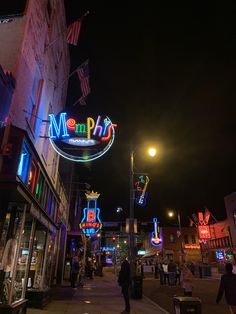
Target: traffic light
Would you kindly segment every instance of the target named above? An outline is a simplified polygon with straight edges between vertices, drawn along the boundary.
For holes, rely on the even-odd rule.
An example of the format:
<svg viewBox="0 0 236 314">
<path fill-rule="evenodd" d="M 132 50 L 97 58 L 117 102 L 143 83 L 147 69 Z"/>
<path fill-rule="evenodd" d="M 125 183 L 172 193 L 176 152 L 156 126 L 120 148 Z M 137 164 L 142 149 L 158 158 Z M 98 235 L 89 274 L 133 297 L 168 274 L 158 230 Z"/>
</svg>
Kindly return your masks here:
<svg viewBox="0 0 236 314">
<path fill-rule="evenodd" d="M 114 235 L 112 238 L 113 244 L 116 240 L 116 237 Z"/>
</svg>

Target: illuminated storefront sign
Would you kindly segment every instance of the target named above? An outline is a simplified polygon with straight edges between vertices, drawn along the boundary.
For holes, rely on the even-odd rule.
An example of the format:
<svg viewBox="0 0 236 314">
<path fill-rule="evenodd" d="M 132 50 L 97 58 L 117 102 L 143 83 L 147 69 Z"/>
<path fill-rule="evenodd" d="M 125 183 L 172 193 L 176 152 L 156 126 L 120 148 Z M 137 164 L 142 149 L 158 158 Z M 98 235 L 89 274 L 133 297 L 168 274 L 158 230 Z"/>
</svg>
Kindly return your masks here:
<svg viewBox="0 0 236 314">
<path fill-rule="evenodd" d="M 84 208 L 83 213 L 84 215 L 80 224 L 80 228 L 81 228 L 83 233 L 87 235 L 91 235 L 96 233 L 99 232 L 102 227 L 101 221 L 100 218 L 100 210 L 97 206 L 97 200 L 100 194 L 99 195 L 96 191 L 94 194 L 93 190 L 90 194 L 85 193 L 87 200 L 87 206 L 88 207 Z"/>
<path fill-rule="evenodd" d="M 186 249 L 200 249 L 200 245 L 194 244 L 185 244 L 184 247 Z"/>
<path fill-rule="evenodd" d="M 49 114 L 50 123 L 49 130 L 49 135 L 50 141 L 54 149 L 63 157 L 70 160 L 78 162 L 86 162 L 94 160 L 100 157 L 106 153 L 112 145 L 114 141 L 116 124 L 113 124 L 107 116 L 102 118 L 101 114 L 94 118 L 92 117 L 88 117 L 82 121 L 80 119 L 77 115 L 64 112 L 60 112 L 56 117 L 54 114 Z"/>
<path fill-rule="evenodd" d="M 205 225 L 198 225 L 198 231 L 200 240 L 201 239 L 210 239 L 211 237 L 210 233 L 210 229 L 209 226 Z"/>
<path fill-rule="evenodd" d="M 154 228 L 154 232 L 152 232 L 151 240 L 151 244 L 154 246 L 159 246 L 162 242 L 162 241 L 159 235 L 159 228 L 157 220 L 157 218 L 153 218 Z"/>
<path fill-rule="evenodd" d="M 224 258 L 224 251 L 216 251 L 216 258 L 219 260 L 223 260 Z"/>
<path fill-rule="evenodd" d="M 101 247 L 101 250 L 104 251 L 115 251 L 115 248 L 113 247 Z"/>
</svg>

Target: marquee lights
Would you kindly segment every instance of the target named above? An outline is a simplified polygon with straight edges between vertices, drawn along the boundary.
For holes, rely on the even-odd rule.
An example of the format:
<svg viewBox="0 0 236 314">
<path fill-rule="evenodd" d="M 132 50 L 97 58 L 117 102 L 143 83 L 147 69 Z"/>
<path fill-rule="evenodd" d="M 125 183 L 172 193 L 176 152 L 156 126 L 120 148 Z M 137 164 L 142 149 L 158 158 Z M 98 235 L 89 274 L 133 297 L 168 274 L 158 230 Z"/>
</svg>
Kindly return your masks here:
<svg viewBox="0 0 236 314">
<path fill-rule="evenodd" d="M 77 117 L 66 112 L 62 112 L 56 116 L 53 114 L 49 114 L 50 123 L 49 130 L 49 136 L 51 144 L 58 154 L 67 159 L 78 162 L 86 162 L 94 160 L 100 157 L 107 152 L 114 142 L 116 124 L 113 124 L 107 116 L 103 118 L 100 114 L 96 118 L 88 117 L 84 121 L 78 121 Z"/>
</svg>

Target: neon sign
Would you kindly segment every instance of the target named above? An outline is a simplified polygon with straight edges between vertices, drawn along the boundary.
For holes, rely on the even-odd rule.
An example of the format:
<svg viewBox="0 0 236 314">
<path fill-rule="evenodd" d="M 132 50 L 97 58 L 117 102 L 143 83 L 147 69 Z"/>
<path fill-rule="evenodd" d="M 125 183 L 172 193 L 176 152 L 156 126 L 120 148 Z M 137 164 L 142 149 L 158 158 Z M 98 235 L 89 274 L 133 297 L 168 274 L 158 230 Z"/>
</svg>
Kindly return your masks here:
<svg viewBox="0 0 236 314">
<path fill-rule="evenodd" d="M 210 239 L 211 237 L 210 233 L 210 229 L 209 226 L 205 225 L 198 225 L 199 240 L 200 239 Z"/>
<path fill-rule="evenodd" d="M 148 194 L 147 190 L 147 186 L 149 182 L 150 181 L 148 176 L 140 176 L 139 178 L 140 180 L 135 183 L 136 190 L 138 191 L 138 195 L 136 199 L 136 203 L 140 206 L 144 206 L 146 205 L 146 201 Z M 142 189 L 141 184 L 141 183 L 145 185 L 144 186 Z"/>
<path fill-rule="evenodd" d="M 157 218 L 153 218 L 154 228 L 154 232 L 152 232 L 151 240 L 151 244 L 154 246 L 159 246 L 162 242 L 162 241 L 159 235 L 159 228 L 157 220 Z"/>
<path fill-rule="evenodd" d="M 70 160 L 78 162 L 86 162 L 94 160 L 105 154 L 111 147 L 114 141 L 116 124 L 113 124 L 107 116 L 103 118 L 100 114 L 96 118 L 88 117 L 83 121 L 78 121 L 78 117 L 73 114 L 70 114 L 65 112 L 61 112 L 56 116 L 53 114 L 49 114 L 50 123 L 49 130 L 49 137 L 54 150 L 63 157 Z"/>
<path fill-rule="evenodd" d="M 87 206 L 83 211 L 84 216 L 83 217 L 80 224 L 80 228 L 81 228 L 83 233 L 87 235 L 91 235 L 96 233 L 99 232 L 102 227 L 101 221 L 100 218 L 100 210 L 97 206 L 97 200 L 100 195 L 96 191 L 94 194 L 93 190 L 90 194 L 85 193 L 87 200 Z"/>
</svg>

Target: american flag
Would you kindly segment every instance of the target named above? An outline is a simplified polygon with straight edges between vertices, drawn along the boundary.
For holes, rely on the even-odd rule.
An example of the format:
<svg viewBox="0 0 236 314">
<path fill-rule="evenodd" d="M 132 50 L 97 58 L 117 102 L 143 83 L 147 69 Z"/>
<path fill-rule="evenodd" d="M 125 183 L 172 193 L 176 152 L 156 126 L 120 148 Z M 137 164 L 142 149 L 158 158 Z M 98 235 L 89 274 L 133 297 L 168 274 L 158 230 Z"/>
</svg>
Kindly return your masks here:
<svg viewBox="0 0 236 314">
<path fill-rule="evenodd" d="M 81 20 L 77 20 L 68 26 L 67 31 L 67 42 L 71 44 L 76 46 L 78 43 L 80 33 L 81 25 Z"/>
<path fill-rule="evenodd" d="M 76 71 L 78 75 L 80 82 L 81 89 L 82 95 L 79 101 L 81 105 L 85 105 L 86 104 L 85 101 L 86 96 L 90 93 L 89 75 L 88 62 L 88 60 L 86 60 L 81 66 L 80 65 Z"/>
</svg>

